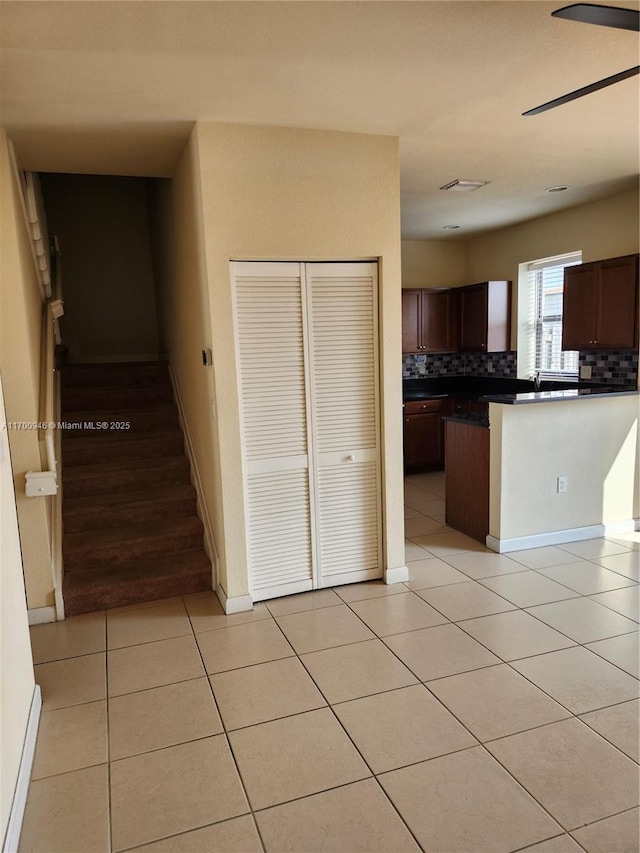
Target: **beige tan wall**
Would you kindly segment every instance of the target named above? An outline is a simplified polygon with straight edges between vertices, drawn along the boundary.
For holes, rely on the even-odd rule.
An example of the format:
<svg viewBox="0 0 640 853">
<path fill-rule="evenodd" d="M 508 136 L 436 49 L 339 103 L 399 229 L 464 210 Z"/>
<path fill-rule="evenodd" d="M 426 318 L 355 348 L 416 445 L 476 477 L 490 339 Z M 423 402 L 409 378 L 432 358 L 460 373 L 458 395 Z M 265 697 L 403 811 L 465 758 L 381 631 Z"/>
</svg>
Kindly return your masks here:
<svg viewBox="0 0 640 853">
<path fill-rule="evenodd" d="M 381 300 L 381 373 L 384 455 L 384 505 L 387 535 L 385 545 L 387 567 L 392 568 L 404 564 L 402 508 L 402 438 L 401 434 L 400 249 L 398 147 L 396 138 L 281 128 L 198 123 L 195 132 L 199 160 L 216 395 L 219 454 L 219 485 L 224 497 L 224 516 L 219 502 L 214 508 L 216 536 L 221 554 L 221 583 L 230 597 L 248 593 L 246 541 L 237 374 L 229 261 L 233 259 L 293 259 L 310 260 L 380 258 Z M 209 417 L 209 444 L 215 443 Z M 210 494 L 212 502 L 222 495 Z"/>
<path fill-rule="evenodd" d="M 514 406 L 491 404 L 491 507 L 490 534 L 501 540 L 554 531 L 629 520 L 640 516 L 640 497 L 637 480 L 640 457 L 638 421 L 640 417 L 640 396 L 635 396 Z M 556 481 L 559 476 L 568 477 L 568 491 L 558 495 Z"/>
<path fill-rule="evenodd" d="M 203 489 L 203 499 L 213 527 L 214 537 L 217 544 L 223 541 L 222 515 L 224 508 L 220 479 L 217 425 L 211 418 L 211 402 L 215 397 L 214 371 L 202 366 L 201 349 L 211 348 L 211 320 L 202 218 L 200 176 L 196 139 L 192 134 L 171 181 L 156 181 L 150 200 L 150 216 L 154 265 L 158 287 L 158 301 L 162 346 L 170 356 Z"/>
<path fill-rule="evenodd" d="M 50 232 L 58 236 L 62 252 L 65 313 L 62 323 L 63 342 L 69 347 L 70 360 L 77 362 L 115 358 L 124 360 L 128 356 L 155 358 L 158 352 L 157 320 L 148 223 L 146 181 L 138 178 L 47 174 L 40 176 Z"/>
<path fill-rule="evenodd" d="M 455 287 L 471 283 L 467 278 L 467 243 L 462 241 L 412 240 L 403 240 L 401 245 L 402 259 L 402 288 L 422 288 Z"/>
<path fill-rule="evenodd" d="M 0 367 L 3 373 L 6 412 L 8 422 L 37 423 L 40 417 L 40 355 L 42 304 L 27 231 L 20 203 L 19 188 L 11 166 L 6 135 L 0 130 Z M 44 498 L 25 498 L 25 472 L 42 470 L 41 453 L 37 429 L 9 429 L 9 434 L 28 601 L 30 609 L 54 604 L 49 543 L 48 514 Z"/>
<path fill-rule="evenodd" d="M 584 262 L 638 252 L 640 248 L 639 194 L 636 190 L 523 223 L 467 241 L 467 271 L 470 281 L 481 281 L 493 278 L 517 281 L 519 264 L 546 257 L 582 250 Z"/>
<path fill-rule="evenodd" d="M 467 275 L 470 282 L 492 279 L 508 279 L 514 282 L 512 305 L 512 346 L 516 347 L 518 306 L 517 289 L 519 264 L 568 252 L 582 251 L 583 262 L 638 252 L 640 248 L 639 196 L 636 190 L 503 229 L 467 242 Z"/>
<path fill-rule="evenodd" d="M 34 677 L 27 619 L 27 613 L 11 464 L 5 419 L 5 411 L 1 380 L 0 383 L 0 675 L 1 689 L 0 740 L 1 744 L 0 767 L 0 839 L 5 835 L 17 780 L 34 687 Z"/>
</svg>

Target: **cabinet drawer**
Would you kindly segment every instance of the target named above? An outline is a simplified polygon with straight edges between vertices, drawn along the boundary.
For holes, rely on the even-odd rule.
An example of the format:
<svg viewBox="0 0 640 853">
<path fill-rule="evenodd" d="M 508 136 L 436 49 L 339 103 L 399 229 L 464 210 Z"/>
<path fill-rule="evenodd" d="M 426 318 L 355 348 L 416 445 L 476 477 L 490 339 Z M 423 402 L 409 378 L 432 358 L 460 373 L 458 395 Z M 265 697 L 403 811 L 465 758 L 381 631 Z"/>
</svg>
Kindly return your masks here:
<svg viewBox="0 0 640 853">
<path fill-rule="evenodd" d="M 424 400 L 422 401 L 409 401 L 404 404 L 404 414 L 406 415 L 430 413 L 439 413 L 442 409 L 442 400 Z"/>
</svg>

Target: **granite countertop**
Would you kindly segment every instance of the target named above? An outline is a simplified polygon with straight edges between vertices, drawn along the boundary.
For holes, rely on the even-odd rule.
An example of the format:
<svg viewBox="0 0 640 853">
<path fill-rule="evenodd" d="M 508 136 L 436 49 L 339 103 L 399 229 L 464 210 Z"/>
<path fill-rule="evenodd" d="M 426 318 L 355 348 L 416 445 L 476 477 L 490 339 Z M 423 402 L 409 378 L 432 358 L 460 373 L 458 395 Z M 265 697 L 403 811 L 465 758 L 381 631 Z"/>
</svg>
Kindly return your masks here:
<svg viewBox="0 0 640 853">
<path fill-rule="evenodd" d="M 533 381 L 487 377 L 446 376 L 422 379 L 403 380 L 403 402 L 451 397 L 464 400 L 478 400 L 482 402 L 508 404 L 524 404 L 636 394 L 640 393 L 637 389 L 629 386 L 584 382 L 565 383 L 560 381 L 543 383 L 548 388 L 535 392 Z"/>
</svg>

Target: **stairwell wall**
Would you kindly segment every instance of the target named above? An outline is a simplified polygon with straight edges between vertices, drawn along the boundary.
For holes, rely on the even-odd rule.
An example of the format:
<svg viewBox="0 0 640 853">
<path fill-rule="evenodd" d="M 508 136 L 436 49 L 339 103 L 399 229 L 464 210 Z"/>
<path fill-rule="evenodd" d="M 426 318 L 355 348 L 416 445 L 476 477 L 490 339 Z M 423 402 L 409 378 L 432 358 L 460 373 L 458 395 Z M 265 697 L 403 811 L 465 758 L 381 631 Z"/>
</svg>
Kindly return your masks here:
<svg viewBox="0 0 640 853">
<path fill-rule="evenodd" d="M 160 345 L 170 356 L 175 381 L 177 385 L 193 453 L 192 466 L 196 466 L 202 489 L 200 497 L 212 526 L 215 545 L 220 552 L 224 541 L 222 515 L 224 510 L 220 474 L 217 425 L 212 418 L 211 400 L 216 399 L 213 369 L 202 366 L 201 350 L 212 347 L 208 285 L 203 232 L 199 167 L 196 140 L 192 135 L 185 149 L 171 181 L 166 180 L 149 182 L 149 215 L 154 273 L 157 291 Z"/>
<path fill-rule="evenodd" d="M 50 234 L 58 235 L 62 254 L 65 307 L 65 314 L 61 321 L 63 341 L 68 348 L 70 362 L 93 362 L 154 360 L 158 353 L 158 336 L 148 220 L 146 183 L 145 179 L 129 177 L 47 173 L 40 176 Z"/>
<path fill-rule="evenodd" d="M 3 374 L 6 413 L 9 424 L 16 422 L 27 425 L 37 423 L 40 415 L 41 345 L 42 302 L 28 234 L 20 202 L 20 189 L 12 167 L 6 133 L 0 130 L 0 368 Z M 27 498 L 25 494 L 25 472 L 42 470 L 43 452 L 37 428 L 8 428 L 8 436 L 11 453 L 25 582 L 29 609 L 53 606 L 54 600 L 51 567 L 48 498 Z"/>
</svg>

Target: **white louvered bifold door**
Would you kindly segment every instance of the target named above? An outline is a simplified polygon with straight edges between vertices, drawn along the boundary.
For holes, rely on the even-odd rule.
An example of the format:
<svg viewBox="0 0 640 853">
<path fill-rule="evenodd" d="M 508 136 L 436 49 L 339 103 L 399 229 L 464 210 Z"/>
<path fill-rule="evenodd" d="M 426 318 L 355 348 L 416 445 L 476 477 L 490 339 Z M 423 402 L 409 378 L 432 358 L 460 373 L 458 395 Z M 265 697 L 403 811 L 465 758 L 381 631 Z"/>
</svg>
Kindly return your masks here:
<svg viewBox="0 0 640 853">
<path fill-rule="evenodd" d="M 302 289 L 302 265 L 297 263 L 236 262 L 231 265 L 235 288 L 237 334 L 248 534 L 250 586 L 254 601 L 307 590 L 313 588 L 313 573 L 307 415 L 308 410 L 304 330 L 306 305 Z"/>
<path fill-rule="evenodd" d="M 382 576 L 378 407 L 378 371 L 377 264 L 363 263 L 310 263 L 305 265 L 310 334 L 312 438 L 316 511 L 317 555 L 316 564 L 317 586 L 324 587 L 374 578 Z"/>
</svg>

